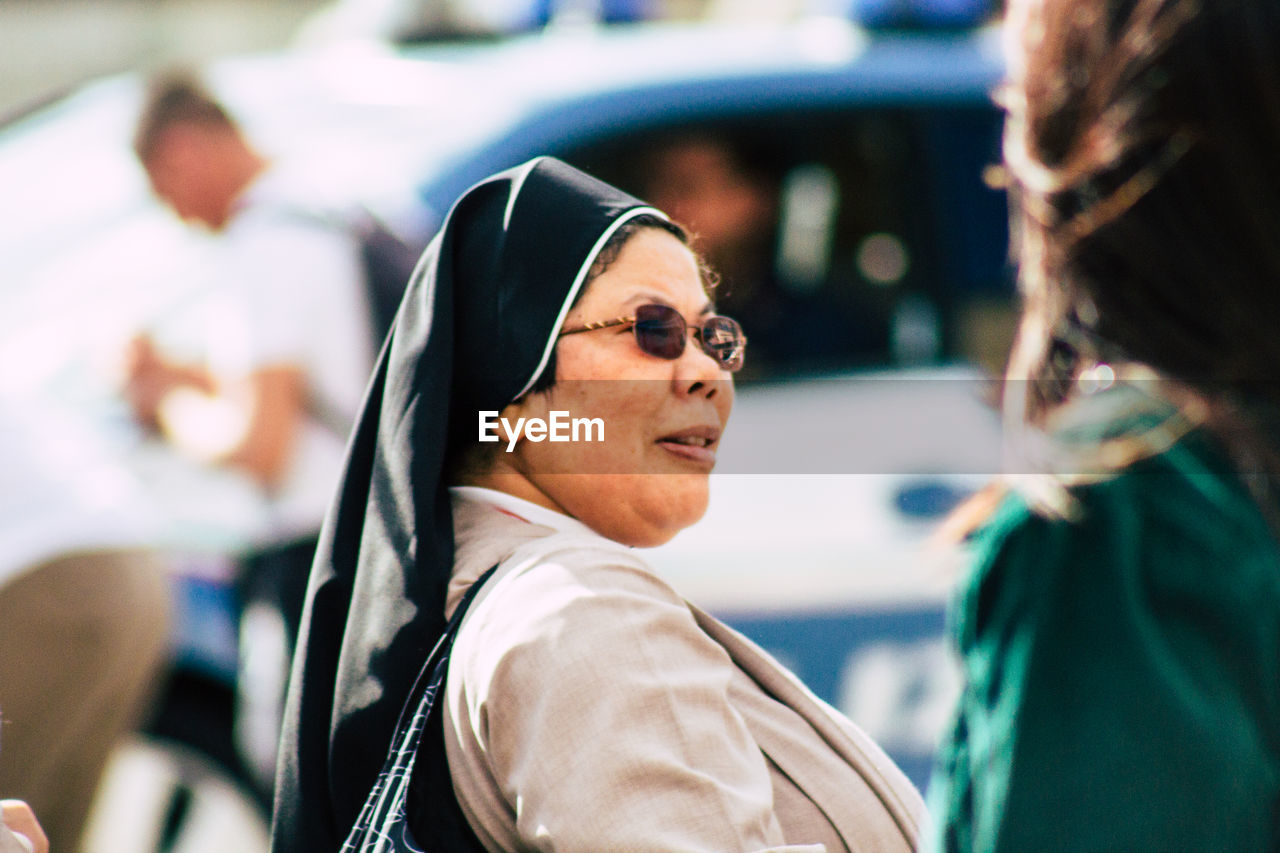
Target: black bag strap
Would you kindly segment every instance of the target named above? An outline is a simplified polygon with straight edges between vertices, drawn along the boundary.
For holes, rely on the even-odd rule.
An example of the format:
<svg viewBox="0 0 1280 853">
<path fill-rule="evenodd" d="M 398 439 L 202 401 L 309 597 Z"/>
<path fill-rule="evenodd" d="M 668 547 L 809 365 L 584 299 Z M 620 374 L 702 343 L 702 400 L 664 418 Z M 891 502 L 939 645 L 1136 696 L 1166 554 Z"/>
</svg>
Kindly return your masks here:
<svg viewBox="0 0 1280 853">
<path fill-rule="evenodd" d="M 499 568 L 496 564 L 479 577 L 468 589 L 418 675 L 403 708 L 383 768 L 341 850 L 346 853 L 436 853 L 441 851 L 470 853 L 483 850 L 466 821 L 454 793 L 445 755 L 439 698 L 446 679 L 452 646 L 466 612 L 481 587 Z M 411 828 L 407 810 L 411 799 L 424 809 L 415 808 L 414 823 L 426 836 L 420 842 Z M 415 794 L 430 794 L 410 797 L 411 785 Z"/>
</svg>

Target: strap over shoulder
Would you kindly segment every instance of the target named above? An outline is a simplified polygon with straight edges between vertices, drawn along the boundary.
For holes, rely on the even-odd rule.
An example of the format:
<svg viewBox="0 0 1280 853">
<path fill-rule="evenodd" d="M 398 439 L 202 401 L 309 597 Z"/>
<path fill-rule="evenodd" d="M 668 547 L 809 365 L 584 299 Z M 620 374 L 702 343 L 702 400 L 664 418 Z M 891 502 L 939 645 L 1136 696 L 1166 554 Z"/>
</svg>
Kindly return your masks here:
<svg viewBox="0 0 1280 853">
<path fill-rule="evenodd" d="M 443 747 L 438 699 L 443 689 L 454 640 L 470 605 L 482 587 L 500 567 L 496 565 L 485 572 L 467 591 L 420 672 L 402 712 L 383 768 L 342 848 L 342 853 L 424 853 L 428 851 L 483 851 L 467 824 L 453 791 Z M 416 772 L 419 781 L 427 784 L 432 795 L 426 799 L 431 806 L 416 824 L 430 827 L 433 835 L 431 848 L 420 845 L 410 827 L 407 805 Z"/>
</svg>

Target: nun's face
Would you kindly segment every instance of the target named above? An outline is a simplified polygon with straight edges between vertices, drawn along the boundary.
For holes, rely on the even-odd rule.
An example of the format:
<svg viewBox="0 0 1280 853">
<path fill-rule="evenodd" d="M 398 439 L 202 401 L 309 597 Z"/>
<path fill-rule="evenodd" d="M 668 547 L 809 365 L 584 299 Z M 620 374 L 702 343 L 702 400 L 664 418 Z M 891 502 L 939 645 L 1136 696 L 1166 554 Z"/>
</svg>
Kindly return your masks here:
<svg viewBox="0 0 1280 853">
<path fill-rule="evenodd" d="M 517 417 L 538 418 L 552 424 L 557 411 L 569 441 L 522 439 L 511 453 L 496 453 L 510 477 L 499 487 L 576 518 L 603 536 L 635 547 L 660 545 L 704 515 L 708 499 L 709 475 L 734 400 L 731 377 L 690 336 L 680 356 L 672 361 L 643 352 L 629 324 L 563 336 L 557 344 L 557 385 L 510 406 L 501 414 L 512 424 Z M 712 312 L 694 255 L 678 239 L 661 229 L 643 228 L 629 239 L 614 262 L 594 280 L 565 321 L 564 330 L 635 315 L 637 307 L 656 304 L 674 308 L 691 324 Z M 594 425 L 573 435 L 573 420 L 598 419 L 605 440 L 599 441 Z"/>
</svg>

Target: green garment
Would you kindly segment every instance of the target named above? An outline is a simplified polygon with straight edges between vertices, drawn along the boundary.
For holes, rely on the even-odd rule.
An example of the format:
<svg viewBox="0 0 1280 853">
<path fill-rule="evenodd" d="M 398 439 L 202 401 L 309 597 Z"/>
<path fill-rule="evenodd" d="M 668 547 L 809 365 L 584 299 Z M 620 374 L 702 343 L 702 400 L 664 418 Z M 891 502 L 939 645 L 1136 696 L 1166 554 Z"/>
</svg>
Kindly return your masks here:
<svg viewBox="0 0 1280 853">
<path fill-rule="evenodd" d="M 1193 433 L 1160 455 L 1135 463 L 1113 479 L 1072 489 L 1080 515 L 1070 521 L 1034 515 L 1020 498 L 1010 494 L 975 542 L 975 567 L 953 604 L 952 623 L 966 682 L 951 733 L 941 748 L 929 799 L 937 823 L 935 849 L 946 851 L 1125 851 L 1280 851 L 1280 548 L 1241 480 L 1205 436 Z"/>
</svg>

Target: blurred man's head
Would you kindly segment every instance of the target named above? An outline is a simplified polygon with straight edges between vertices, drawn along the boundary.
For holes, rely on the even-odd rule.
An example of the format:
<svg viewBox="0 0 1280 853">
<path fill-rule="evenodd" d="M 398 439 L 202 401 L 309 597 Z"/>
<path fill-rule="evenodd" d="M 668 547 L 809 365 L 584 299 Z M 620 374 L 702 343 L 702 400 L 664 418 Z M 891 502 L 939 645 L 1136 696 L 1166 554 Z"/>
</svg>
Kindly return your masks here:
<svg viewBox="0 0 1280 853">
<path fill-rule="evenodd" d="M 134 150 L 147 173 L 153 192 L 185 220 L 201 223 L 214 230 L 222 228 L 230 216 L 236 199 L 266 165 L 265 160 L 250 146 L 229 114 L 193 77 L 184 74 L 162 77 L 153 84 L 139 120 L 134 140 Z"/>
<path fill-rule="evenodd" d="M 695 244 L 716 269 L 728 270 L 740 263 L 738 256 L 770 238 L 775 222 L 776 190 L 762 170 L 752 167 L 742 152 L 726 140 L 709 135 L 692 134 L 670 139 L 650 151 L 647 159 L 643 197 L 690 229 L 695 236 Z"/>
</svg>

